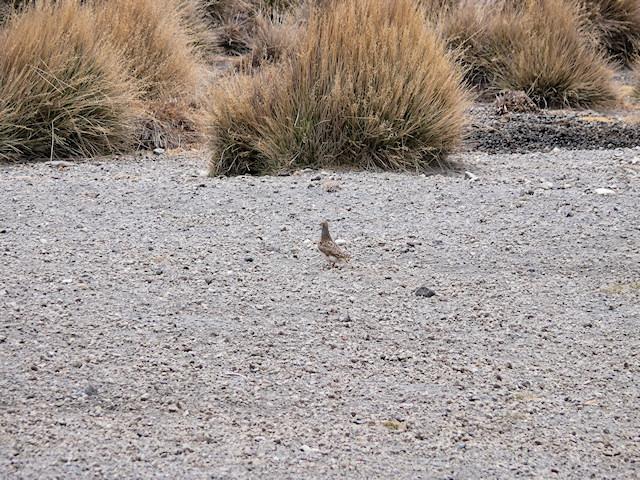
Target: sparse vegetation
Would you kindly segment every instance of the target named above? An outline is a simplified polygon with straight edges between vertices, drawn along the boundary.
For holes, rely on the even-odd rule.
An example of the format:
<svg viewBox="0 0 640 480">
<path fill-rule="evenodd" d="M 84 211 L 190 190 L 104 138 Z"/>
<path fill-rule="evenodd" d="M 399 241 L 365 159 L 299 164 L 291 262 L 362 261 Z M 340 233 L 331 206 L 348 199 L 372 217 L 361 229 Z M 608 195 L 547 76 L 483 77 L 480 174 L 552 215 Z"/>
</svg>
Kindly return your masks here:
<svg viewBox="0 0 640 480">
<path fill-rule="evenodd" d="M 211 122 L 212 174 L 268 173 L 303 165 L 421 170 L 435 162 L 441 161 L 460 139 L 467 99 L 459 71 L 455 69 L 435 33 L 429 30 L 416 4 L 409 0 L 363 0 L 358 2 L 338 2 L 329 9 L 315 12 L 311 17 L 308 28 L 292 58 L 262 70 L 253 76 L 240 76 L 218 87 L 213 93 Z"/>
<path fill-rule="evenodd" d="M 41 2 L 20 15 L 12 17 L 0 34 L 0 159 L 9 160 L 46 157 L 90 156 L 110 153 L 130 146 L 134 139 L 134 120 L 137 114 L 137 88 L 123 68 L 115 51 L 106 47 L 94 34 L 96 20 L 91 10 L 81 6 L 79 0 L 61 0 L 57 6 L 50 1 Z"/>
</svg>

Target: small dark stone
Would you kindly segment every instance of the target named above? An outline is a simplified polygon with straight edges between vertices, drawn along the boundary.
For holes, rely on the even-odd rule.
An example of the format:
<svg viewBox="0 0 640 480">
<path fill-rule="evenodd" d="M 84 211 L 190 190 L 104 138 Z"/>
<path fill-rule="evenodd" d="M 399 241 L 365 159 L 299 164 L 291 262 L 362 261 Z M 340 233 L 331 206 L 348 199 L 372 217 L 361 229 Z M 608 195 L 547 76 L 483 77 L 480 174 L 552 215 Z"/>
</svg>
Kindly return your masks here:
<svg viewBox="0 0 640 480">
<path fill-rule="evenodd" d="M 319 181 L 323 178 L 319 175 L 317 175 L 313 177 L 309 180 L 314 181 Z"/>
<path fill-rule="evenodd" d="M 249 263 L 254 261 L 255 260 L 251 257 L 246 257 L 244 258 L 245 262 L 249 262 Z"/>
<path fill-rule="evenodd" d="M 211 276 L 207 276 L 209 277 L 205 277 L 205 281 L 207 285 L 209 285 L 213 282 L 214 278 Z"/>
<path fill-rule="evenodd" d="M 97 388 L 90 384 L 86 386 L 83 391 L 88 396 L 93 396 L 97 394 L 98 393 Z"/>
<path fill-rule="evenodd" d="M 435 296 L 436 294 L 437 293 L 433 290 L 427 287 L 421 286 L 423 287 L 419 287 L 415 292 L 415 295 L 419 297 L 425 297 L 429 298 Z"/>
</svg>

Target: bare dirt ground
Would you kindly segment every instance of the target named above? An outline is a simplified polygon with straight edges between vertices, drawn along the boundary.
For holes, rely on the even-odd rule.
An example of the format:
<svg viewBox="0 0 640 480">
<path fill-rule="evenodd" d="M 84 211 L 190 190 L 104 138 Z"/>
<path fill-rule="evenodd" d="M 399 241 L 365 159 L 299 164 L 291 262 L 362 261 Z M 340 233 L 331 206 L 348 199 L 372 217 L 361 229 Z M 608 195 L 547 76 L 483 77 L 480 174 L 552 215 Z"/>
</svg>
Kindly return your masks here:
<svg viewBox="0 0 640 480">
<path fill-rule="evenodd" d="M 503 155 L 463 154 L 456 159 L 477 178 L 454 172 L 444 175 L 306 172 L 288 177 L 214 179 L 197 176 L 204 161 L 196 156 L 80 163 L 66 167 L 47 164 L 0 166 L 0 478 L 273 479 L 390 478 L 395 479 L 562 478 L 637 479 L 640 472 L 640 149 Z M 328 269 L 314 246 L 324 217 L 352 255 L 352 263 L 340 269 Z M 415 296 L 421 285 L 435 290 L 435 297 Z"/>
</svg>

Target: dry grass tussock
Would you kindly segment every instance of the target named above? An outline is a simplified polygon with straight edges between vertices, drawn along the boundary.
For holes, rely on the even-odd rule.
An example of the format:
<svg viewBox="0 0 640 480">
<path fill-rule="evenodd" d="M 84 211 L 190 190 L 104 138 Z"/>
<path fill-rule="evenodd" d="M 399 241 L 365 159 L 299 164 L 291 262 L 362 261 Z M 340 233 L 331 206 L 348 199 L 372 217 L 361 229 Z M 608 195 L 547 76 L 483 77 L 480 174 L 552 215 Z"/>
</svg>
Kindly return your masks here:
<svg viewBox="0 0 640 480">
<path fill-rule="evenodd" d="M 293 54 L 295 50 L 303 32 L 303 27 L 298 16 L 292 13 L 278 13 L 274 12 L 269 15 L 261 13 L 255 17 L 255 27 L 252 36 L 247 45 L 249 49 L 248 53 L 239 57 L 236 66 L 239 71 L 248 72 L 265 64 L 277 62 Z"/>
<path fill-rule="evenodd" d="M 277 24 L 281 22 L 282 16 L 299 7 L 303 1 L 299 0 L 200 0 L 203 9 L 215 32 L 217 44 L 220 50 L 229 55 L 243 55 L 248 54 L 254 49 L 256 42 L 260 41 L 260 36 L 264 37 L 265 21 L 270 20 Z"/>
<path fill-rule="evenodd" d="M 305 166 L 341 166 L 403 170 L 422 170 L 444 159 L 460 140 L 468 94 L 461 85 L 461 76 L 450 60 L 436 34 L 426 27 L 425 19 L 412 0 L 362 0 L 357 2 L 337 2 L 329 8 L 312 14 L 307 30 L 291 59 L 262 69 L 253 76 L 241 75 L 219 86 L 213 91 L 211 113 L 211 145 L 213 153 L 210 168 L 211 174 L 263 174 Z"/>
<path fill-rule="evenodd" d="M 611 57 L 618 62 L 628 65 L 632 64 L 640 52 L 640 1 L 636 0 L 584 0 L 586 9 L 590 20 L 599 34 L 602 43 Z"/>
<path fill-rule="evenodd" d="M 19 10 L 25 6 L 30 0 L 0 0 L 0 26 L 9 18 L 11 14 Z"/>
<path fill-rule="evenodd" d="M 199 37 L 193 35 L 195 18 L 192 11 L 186 10 L 194 7 L 190 2 L 170 0 L 102 0 L 95 3 L 98 35 L 120 52 L 129 70 L 143 87 L 142 97 L 147 108 L 147 132 L 142 135 L 143 140 L 153 139 L 151 145 L 160 146 L 174 146 L 178 143 L 189 141 L 189 131 L 182 128 L 184 118 L 188 122 L 197 122 L 197 108 L 206 72 Z M 179 118 L 174 122 L 166 112 L 175 112 Z"/>
<path fill-rule="evenodd" d="M 579 6 L 570 0 L 527 0 L 523 6 L 514 8 L 504 7 L 502 15 L 494 18 L 490 33 L 494 58 L 492 80 L 497 89 L 524 90 L 539 106 L 562 107 L 605 107 L 613 105 L 617 99 L 617 90 L 613 81 L 613 72 L 602 54 L 596 48 Z"/>
<path fill-rule="evenodd" d="M 134 120 L 139 112 L 136 107 L 138 93 L 135 83 L 123 69 L 118 54 L 103 44 L 94 33 L 97 21 L 92 11 L 80 5 L 79 0 L 61 0 L 56 7 L 49 1 L 43 1 L 18 16 L 13 16 L 0 34 L 0 153 L 0 159 L 9 160 L 26 158 L 88 156 L 107 154 L 130 146 L 134 139 Z"/>
<path fill-rule="evenodd" d="M 486 2 L 481 3 L 476 0 L 422 0 L 421 2 L 430 20 L 456 58 L 463 68 L 468 84 L 484 87 L 488 85 L 493 60 L 489 35 L 492 15 L 496 15 L 498 10 L 494 2 Z"/>
<path fill-rule="evenodd" d="M 523 90 L 539 105 L 545 107 L 604 107 L 613 105 L 617 98 L 612 69 L 599 49 L 580 5 L 570 0 L 525 0 L 518 2 L 511 0 L 498 0 L 491 2 L 475 2 L 471 0 L 462 0 L 463 8 L 452 9 L 437 19 L 438 27 L 450 47 L 458 51 L 463 65 L 467 68 L 469 81 L 477 85 L 485 86 L 494 91 L 507 90 Z"/>
</svg>

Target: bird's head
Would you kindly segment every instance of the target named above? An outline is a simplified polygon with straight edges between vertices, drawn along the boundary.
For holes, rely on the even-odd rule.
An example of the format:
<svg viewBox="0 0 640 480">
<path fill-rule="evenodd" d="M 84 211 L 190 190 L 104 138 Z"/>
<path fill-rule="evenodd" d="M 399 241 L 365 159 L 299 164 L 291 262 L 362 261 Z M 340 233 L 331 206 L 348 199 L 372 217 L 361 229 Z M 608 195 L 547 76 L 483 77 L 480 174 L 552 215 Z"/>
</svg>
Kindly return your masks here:
<svg viewBox="0 0 640 480">
<path fill-rule="evenodd" d="M 322 228 L 322 240 L 327 240 L 331 239 L 331 237 L 329 231 L 328 222 L 327 220 L 323 220 L 320 224 Z"/>
</svg>

